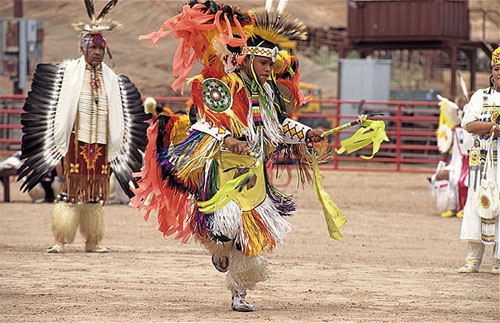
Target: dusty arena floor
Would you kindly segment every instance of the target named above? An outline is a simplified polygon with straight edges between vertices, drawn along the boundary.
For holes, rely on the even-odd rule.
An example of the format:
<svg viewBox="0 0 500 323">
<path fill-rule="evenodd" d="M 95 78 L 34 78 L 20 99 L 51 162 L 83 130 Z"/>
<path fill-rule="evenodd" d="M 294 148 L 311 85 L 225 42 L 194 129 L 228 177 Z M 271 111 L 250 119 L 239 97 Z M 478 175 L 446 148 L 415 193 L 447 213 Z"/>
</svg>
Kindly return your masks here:
<svg viewBox="0 0 500 323">
<path fill-rule="evenodd" d="M 460 220 L 456 218 L 441 219 L 434 210 L 425 175 L 341 172 L 327 172 L 324 177 L 325 187 L 349 220 L 343 229 L 344 243 L 329 239 L 321 210 L 311 190 L 303 191 L 291 186 L 284 191 L 296 194 L 300 209 L 290 220 L 294 228 L 284 244 L 268 257 L 273 276 L 248 295 L 257 308 L 254 313 L 236 313 L 229 308 L 230 296 L 224 286 L 224 276 L 214 269 L 206 252 L 196 243 L 185 245 L 171 239 L 164 239 L 157 230 L 154 216 L 147 224 L 137 211 L 129 207 L 116 205 L 107 207 L 107 233 L 103 244 L 113 249 L 111 254 L 87 254 L 83 252 L 84 241 L 79 236 L 64 254 L 48 254 L 44 251 L 52 242 L 50 223 L 52 205 L 30 203 L 27 196 L 17 192 L 18 184 L 13 185 L 13 203 L 0 203 L 0 322 L 47 322 L 60 321 L 83 322 L 130 322 L 191 321 L 306 322 L 496 322 L 500 315 L 499 277 L 489 274 L 492 248 L 488 246 L 481 273 L 473 275 L 461 275 L 456 272 L 465 257 L 466 243 L 459 241 Z"/>
</svg>

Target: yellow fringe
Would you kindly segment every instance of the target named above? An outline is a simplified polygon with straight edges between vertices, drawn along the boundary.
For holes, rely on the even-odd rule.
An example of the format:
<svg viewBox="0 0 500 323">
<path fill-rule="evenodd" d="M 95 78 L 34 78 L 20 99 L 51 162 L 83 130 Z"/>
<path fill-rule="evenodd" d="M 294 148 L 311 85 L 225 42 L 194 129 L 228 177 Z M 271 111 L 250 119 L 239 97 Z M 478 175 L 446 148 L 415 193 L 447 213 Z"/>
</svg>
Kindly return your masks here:
<svg viewBox="0 0 500 323">
<path fill-rule="evenodd" d="M 315 153 L 312 153 L 313 170 L 314 178 L 314 190 L 315 194 L 322 205 L 326 223 L 328 228 L 329 236 L 333 239 L 343 241 L 342 235 L 339 229 L 347 222 L 346 218 L 338 208 L 326 191 L 324 189 Z"/>
<path fill-rule="evenodd" d="M 205 136 L 197 145 L 195 149 L 190 153 L 189 158 L 185 161 L 186 163 L 179 169 L 177 173 L 179 178 L 185 182 L 189 187 L 200 187 L 201 184 L 200 179 L 201 179 L 200 174 L 208 159 L 212 158 L 220 149 L 220 148 L 223 143 L 222 141 L 218 143 L 214 144 L 215 139 L 210 136 Z M 181 162 L 188 156 L 184 156 L 177 162 Z"/>
<path fill-rule="evenodd" d="M 266 238 L 256 221 L 251 211 L 244 211 L 242 214 L 242 222 L 244 231 L 248 242 L 246 246 L 243 246 L 245 254 L 249 256 L 257 256 L 263 253 L 264 248 L 267 244 Z"/>
<path fill-rule="evenodd" d="M 185 140 L 188 136 L 189 129 L 191 125 L 191 123 L 188 115 L 182 115 L 176 123 L 175 121 L 174 127 L 173 127 L 170 139 L 172 145 L 176 145 Z"/>
<path fill-rule="evenodd" d="M 224 76 L 222 79 L 225 83 L 229 85 L 231 93 L 235 93 L 239 91 L 243 88 L 244 84 L 239 75 L 233 72 Z"/>
</svg>

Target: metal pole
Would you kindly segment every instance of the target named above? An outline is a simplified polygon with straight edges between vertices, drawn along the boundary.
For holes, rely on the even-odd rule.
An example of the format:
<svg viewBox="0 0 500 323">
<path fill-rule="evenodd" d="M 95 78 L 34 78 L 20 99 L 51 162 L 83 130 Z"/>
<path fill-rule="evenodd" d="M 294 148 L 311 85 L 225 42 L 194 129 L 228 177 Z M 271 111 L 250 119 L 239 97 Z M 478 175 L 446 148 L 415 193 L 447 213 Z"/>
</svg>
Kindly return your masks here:
<svg viewBox="0 0 500 323">
<path fill-rule="evenodd" d="M 26 19 L 20 19 L 18 23 L 19 38 L 18 67 L 18 77 L 17 86 L 19 90 L 18 94 L 23 93 L 26 87 L 27 75 L 28 60 L 27 56 L 28 52 L 26 35 L 27 37 L 27 23 Z"/>
<path fill-rule="evenodd" d="M 13 0 L 13 14 L 15 18 L 22 18 L 23 16 L 23 1 L 21 0 Z M 17 80 L 14 81 L 13 89 L 13 93 L 16 94 L 22 94 L 23 92 L 19 85 L 20 85 L 20 72 L 18 69 L 18 76 Z M 21 32 L 18 28 L 18 32 L 20 33 Z M 19 55 L 18 57 L 18 61 L 20 59 Z"/>
<path fill-rule="evenodd" d="M 335 118 L 336 122 L 335 126 L 337 126 L 341 124 L 341 105 L 340 101 L 337 101 L 336 105 Z M 340 145 L 340 137 L 338 132 L 334 134 L 334 149 L 336 149 L 341 146 Z M 335 152 L 333 156 L 334 160 L 334 169 L 336 170 L 338 169 L 339 159 L 338 161 L 338 156 Z"/>
<path fill-rule="evenodd" d="M 470 92 L 471 92 L 475 91 L 476 83 L 476 60 L 477 56 L 476 49 L 474 49 L 471 51 L 470 60 L 470 86 L 469 90 L 470 90 L 469 95 L 470 97 Z M 468 102 L 469 99 L 470 98 L 466 98 Z"/>
<path fill-rule="evenodd" d="M 485 41 L 486 41 L 486 10 L 482 9 L 483 16 L 482 25 L 482 40 Z"/>
<path fill-rule="evenodd" d="M 402 108 L 401 103 L 398 103 L 397 108 L 396 132 L 396 171 L 400 172 L 401 168 L 401 138 L 402 122 L 401 117 L 402 119 Z"/>
</svg>

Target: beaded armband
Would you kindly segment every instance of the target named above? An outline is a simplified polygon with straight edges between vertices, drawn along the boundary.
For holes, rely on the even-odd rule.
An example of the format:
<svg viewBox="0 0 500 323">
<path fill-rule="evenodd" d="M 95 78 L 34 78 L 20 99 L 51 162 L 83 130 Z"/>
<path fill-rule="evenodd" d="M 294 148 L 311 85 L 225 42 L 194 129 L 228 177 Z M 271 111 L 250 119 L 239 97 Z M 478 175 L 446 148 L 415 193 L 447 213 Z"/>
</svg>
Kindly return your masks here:
<svg viewBox="0 0 500 323">
<path fill-rule="evenodd" d="M 284 136 L 284 140 L 286 144 L 291 144 L 306 143 L 306 134 L 311 128 L 290 118 L 286 118 L 283 123 L 282 126 Z"/>
</svg>

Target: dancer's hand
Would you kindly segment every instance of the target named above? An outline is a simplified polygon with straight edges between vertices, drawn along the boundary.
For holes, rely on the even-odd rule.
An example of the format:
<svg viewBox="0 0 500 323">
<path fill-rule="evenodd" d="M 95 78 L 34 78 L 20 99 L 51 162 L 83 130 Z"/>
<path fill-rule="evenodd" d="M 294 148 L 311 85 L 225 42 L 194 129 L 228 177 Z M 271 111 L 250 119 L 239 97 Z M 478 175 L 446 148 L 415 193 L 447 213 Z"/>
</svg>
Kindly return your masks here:
<svg viewBox="0 0 500 323">
<path fill-rule="evenodd" d="M 306 137 L 306 142 L 310 144 L 319 142 L 324 140 L 323 131 L 319 129 L 312 129 L 308 131 Z"/>
<path fill-rule="evenodd" d="M 236 154 L 247 154 L 249 153 L 248 146 L 247 142 L 238 140 L 231 136 L 227 136 L 229 137 L 224 138 L 224 143 L 227 148 L 232 152 Z"/>
<path fill-rule="evenodd" d="M 491 132 L 493 133 L 496 138 L 500 138 L 500 125 L 496 124 L 493 124 L 492 129 L 491 127 Z"/>
</svg>

